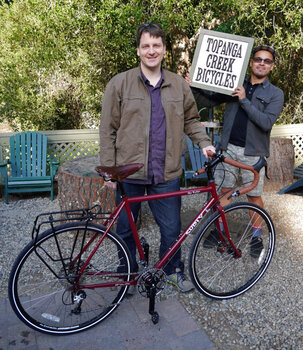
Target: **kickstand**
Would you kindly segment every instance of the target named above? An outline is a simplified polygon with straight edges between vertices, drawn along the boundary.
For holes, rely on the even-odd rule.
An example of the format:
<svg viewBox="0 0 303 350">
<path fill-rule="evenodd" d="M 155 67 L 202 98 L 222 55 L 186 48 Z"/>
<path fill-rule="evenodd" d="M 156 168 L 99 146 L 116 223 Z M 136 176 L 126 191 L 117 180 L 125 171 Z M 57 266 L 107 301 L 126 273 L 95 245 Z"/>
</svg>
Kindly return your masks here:
<svg viewBox="0 0 303 350">
<path fill-rule="evenodd" d="M 149 314 L 151 315 L 151 319 L 154 324 L 157 324 L 159 320 L 159 315 L 155 310 L 155 304 L 156 290 L 156 286 L 153 284 L 150 289 L 149 298 Z"/>
</svg>

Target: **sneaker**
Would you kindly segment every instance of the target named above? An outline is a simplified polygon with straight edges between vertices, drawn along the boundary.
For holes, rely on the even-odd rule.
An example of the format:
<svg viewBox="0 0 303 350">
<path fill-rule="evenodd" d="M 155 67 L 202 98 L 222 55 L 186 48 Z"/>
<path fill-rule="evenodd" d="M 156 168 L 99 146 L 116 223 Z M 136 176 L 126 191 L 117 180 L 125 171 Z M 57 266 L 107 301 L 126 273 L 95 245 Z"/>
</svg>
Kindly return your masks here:
<svg viewBox="0 0 303 350">
<path fill-rule="evenodd" d="M 260 237 L 255 237 L 254 239 L 253 237 L 250 243 L 250 255 L 254 258 L 258 258 L 260 255 L 264 247 L 263 244 L 262 238 Z"/>
<path fill-rule="evenodd" d="M 218 246 L 218 242 L 220 241 L 220 237 L 219 233 L 217 229 L 215 229 L 211 231 L 205 239 L 205 241 L 203 243 L 203 247 L 207 249 L 209 249 Z"/>
<path fill-rule="evenodd" d="M 195 288 L 191 281 L 186 280 L 186 278 L 183 272 L 178 268 L 177 268 L 175 273 L 166 276 L 167 282 L 174 285 L 182 292 L 187 292 Z"/>
</svg>

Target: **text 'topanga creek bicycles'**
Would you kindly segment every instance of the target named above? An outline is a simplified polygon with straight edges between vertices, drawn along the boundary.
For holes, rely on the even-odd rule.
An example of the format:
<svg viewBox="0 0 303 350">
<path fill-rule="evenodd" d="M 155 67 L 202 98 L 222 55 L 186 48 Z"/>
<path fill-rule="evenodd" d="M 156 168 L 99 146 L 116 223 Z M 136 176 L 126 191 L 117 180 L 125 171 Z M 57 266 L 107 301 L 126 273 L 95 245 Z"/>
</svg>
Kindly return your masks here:
<svg viewBox="0 0 303 350">
<path fill-rule="evenodd" d="M 99 205 L 87 209 L 41 214 L 35 220 L 31 242 L 21 251 L 12 268 L 9 281 L 9 298 L 13 309 L 19 318 L 30 327 L 41 332 L 55 335 L 76 333 L 97 325 L 113 313 L 125 297 L 130 286 L 136 286 L 140 294 L 149 298 L 149 312 L 154 323 L 158 322 L 159 315 L 155 310 L 155 296 L 165 288 L 166 276 L 162 269 L 165 265 L 191 233 L 195 235 L 190 249 L 188 265 L 190 278 L 198 291 L 211 298 L 222 300 L 240 296 L 256 284 L 266 271 L 272 258 L 275 242 L 275 231 L 271 218 L 264 209 L 248 202 L 237 202 L 221 208 L 214 180 L 213 169 L 219 162 L 224 162 L 254 172 L 254 181 L 250 185 L 232 193 L 231 196 L 237 196 L 248 192 L 257 185 L 259 178 L 259 171 L 264 165 L 265 160 L 261 158 L 257 164 L 250 166 L 234 161 L 219 154 L 213 154 L 211 158 L 198 173 L 207 172 L 209 185 L 167 193 L 126 198 L 121 181 L 141 168 L 143 164 L 133 164 L 120 167 L 96 167 L 99 174 L 105 178 L 115 180 L 121 188 L 122 200 L 112 213 L 102 213 Z M 148 261 L 148 245 L 143 237 L 140 240 L 130 208 L 131 203 L 203 193 L 209 193 L 208 198 L 197 215 L 160 260 L 150 267 Z M 133 273 L 133 264 L 128 248 L 122 239 L 112 231 L 113 226 L 123 209 L 125 209 L 132 229 L 138 252 L 141 271 Z M 256 225 L 261 228 L 263 248 L 259 256 L 252 256 L 252 230 Z M 217 237 L 215 243 L 210 247 L 205 244 L 205 239 L 214 233 L 217 229 Z"/>
</svg>

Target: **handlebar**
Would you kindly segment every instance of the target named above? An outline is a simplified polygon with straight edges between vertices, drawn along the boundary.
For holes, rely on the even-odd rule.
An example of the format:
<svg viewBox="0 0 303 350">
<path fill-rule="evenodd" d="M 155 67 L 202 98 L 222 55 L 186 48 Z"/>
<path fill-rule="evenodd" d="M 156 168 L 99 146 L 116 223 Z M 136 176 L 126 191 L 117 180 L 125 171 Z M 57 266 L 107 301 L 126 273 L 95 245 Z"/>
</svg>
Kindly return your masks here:
<svg viewBox="0 0 303 350">
<path fill-rule="evenodd" d="M 259 172 L 263 166 L 267 167 L 267 163 L 264 157 L 260 157 L 259 161 L 255 164 L 251 166 L 251 165 L 244 164 L 227 157 L 226 157 L 221 154 L 215 153 L 209 150 L 207 153 L 209 157 L 214 159 L 208 163 L 204 168 L 200 169 L 196 172 L 196 176 L 202 174 L 206 172 L 212 168 L 220 162 L 224 162 L 235 167 L 251 171 L 254 175 L 254 178 L 251 184 L 238 190 L 231 195 L 233 196 L 239 196 L 247 193 L 254 189 L 257 185 L 259 181 Z"/>
</svg>

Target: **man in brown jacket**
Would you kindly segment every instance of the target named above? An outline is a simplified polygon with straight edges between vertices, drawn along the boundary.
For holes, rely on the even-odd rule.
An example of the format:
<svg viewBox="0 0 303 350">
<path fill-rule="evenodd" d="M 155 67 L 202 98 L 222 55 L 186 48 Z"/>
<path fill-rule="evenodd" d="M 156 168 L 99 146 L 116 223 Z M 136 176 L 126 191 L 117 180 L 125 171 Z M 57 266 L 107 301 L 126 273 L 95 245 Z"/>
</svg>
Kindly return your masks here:
<svg viewBox="0 0 303 350">
<path fill-rule="evenodd" d="M 208 137 L 201 126 L 195 101 L 189 87 L 183 78 L 169 71 L 162 69 L 161 64 L 165 54 L 165 34 L 161 27 L 153 23 L 147 23 L 140 26 L 137 31 L 137 54 L 141 61 L 138 67 L 119 74 L 112 78 L 106 89 L 102 105 L 102 114 L 100 126 L 100 151 L 101 166 L 117 166 L 135 163 L 143 163 L 144 167 L 124 181 L 124 187 L 128 196 L 139 196 L 145 193 L 152 194 L 180 190 L 179 177 L 182 173 L 181 161 L 183 132 L 202 148 L 205 155 L 208 150 L 215 151 Z M 161 258 L 180 233 L 180 217 L 181 201 L 180 197 L 175 197 L 148 202 L 161 233 L 160 256 Z M 181 260 L 181 251 L 179 251 L 164 268 L 168 281 L 184 292 L 191 290 L 194 286 L 184 278 L 184 265 Z M 129 248 L 133 259 L 135 272 L 138 268 L 136 261 L 136 248 L 125 212 L 120 215 L 117 225 L 117 232 L 125 241 Z M 140 207 L 139 203 L 132 206 L 132 211 L 136 221 Z M 119 192 L 117 190 L 117 203 L 121 200 Z"/>
</svg>

